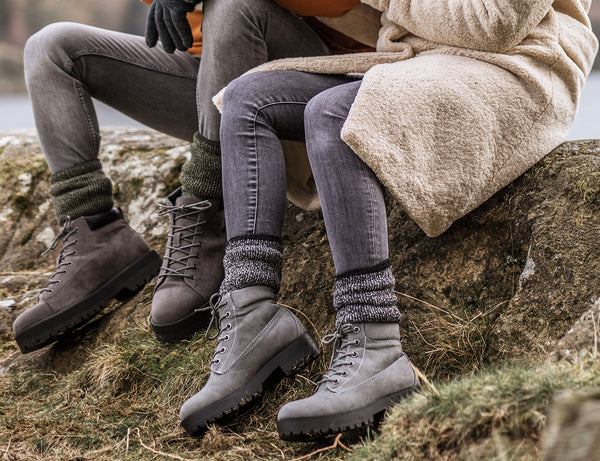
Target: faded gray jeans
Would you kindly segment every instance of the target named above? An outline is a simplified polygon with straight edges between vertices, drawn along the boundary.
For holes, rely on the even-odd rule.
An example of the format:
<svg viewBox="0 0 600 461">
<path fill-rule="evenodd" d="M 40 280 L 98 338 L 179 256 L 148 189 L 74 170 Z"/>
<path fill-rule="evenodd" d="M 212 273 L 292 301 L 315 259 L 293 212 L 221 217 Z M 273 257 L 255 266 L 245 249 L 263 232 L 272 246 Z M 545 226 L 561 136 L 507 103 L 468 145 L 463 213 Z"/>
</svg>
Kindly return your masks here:
<svg viewBox="0 0 600 461">
<path fill-rule="evenodd" d="M 337 275 L 376 266 L 389 258 L 387 222 L 382 186 L 372 170 L 341 139 L 341 130 L 362 81 L 345 76 L 323 75 L 289 71 L 265 71 L 241 77 L 230 83 L 224 96 L 221 131 L 222 169 L 224 200 L 228 239 L 241 236 L 264 235 L 281 237 L 286 199 L 286 181 L 284 157 L 279 139 L 305 142 L 323 211 L 325 222 Z"/>
<path fill-rule="evenodd" d="M 71 23 L 57 23 L 46 27 L 30 38 L 25 49 L 25 76 L 32 103 L 36 125 L 44 153 L 52 173 L 69 168 L 78 163 L 98 158 L 100 140 L 98 123 L 91 97 L 96 98 L 146 125 L 173 136 L 190 141 L 197 130 L 209 140 L 219 140 L 220 116 L 212 102 L 213 95 L 247 70 L 270 60 L 288 57 L 330 54 L 329 50 L 317 34 L 294 14 L 280 7 L 270 0 L 204 0 L 203 54 L 201 59 L 185 52 L 165 53 L 160 44 L 150 50 L 142 37 Z"/>
</svg>

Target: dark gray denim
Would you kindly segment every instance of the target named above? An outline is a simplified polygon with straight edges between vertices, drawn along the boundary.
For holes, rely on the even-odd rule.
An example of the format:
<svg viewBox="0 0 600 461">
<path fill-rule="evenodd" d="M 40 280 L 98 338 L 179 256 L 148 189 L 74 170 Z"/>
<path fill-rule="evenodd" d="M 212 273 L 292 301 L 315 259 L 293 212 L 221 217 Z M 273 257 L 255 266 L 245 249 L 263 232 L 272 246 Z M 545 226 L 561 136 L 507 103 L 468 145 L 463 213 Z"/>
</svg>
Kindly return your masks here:
<svg viewBox="0 0 600 461">
<path fill-rule="evenodd" d="M 43 150 L 52 174 L 84 161 L 97 158 L 100 140 L 98 124 L 91 98 L 96 98 L 144 124 L 175 137 L 191 141 L 194 132 L 199 130 L 206 139 L 218 140 L 220 117 L 212 102 L 212 96 L 245 71 L 269 60 L 287 57 L 329 54 L 329 50 L 315 32 L 295 15 L 268 0 L 204 0 L 203 53 L 202 60 L 185 52 L 166 53 L 160 45 L 150 49 L 145 44 L 144 38 L 73 23 L 58 23 L 48 26 L 30 38 L 25 49 L 25 76 L 33 107 L 35 120 Z"/>
<path fill-rule="evenodd" d="M 381 184 L 371 169 L 342 141 L 340 133 L 361 82 L 346 76 L 321 75 L 287 71 L 268 71 L 238 78 L 229 85 L 224 97 L 221 131 L 223 189 L 228 238 L 256 235 L 281 236 L 286 198 L 285 164 L 279 139 L 305 141 L 323 210 L 324 217 L 337 275 L 374 266 L 388 259 L 388 239 L 386 214 Z"/>
</svg>

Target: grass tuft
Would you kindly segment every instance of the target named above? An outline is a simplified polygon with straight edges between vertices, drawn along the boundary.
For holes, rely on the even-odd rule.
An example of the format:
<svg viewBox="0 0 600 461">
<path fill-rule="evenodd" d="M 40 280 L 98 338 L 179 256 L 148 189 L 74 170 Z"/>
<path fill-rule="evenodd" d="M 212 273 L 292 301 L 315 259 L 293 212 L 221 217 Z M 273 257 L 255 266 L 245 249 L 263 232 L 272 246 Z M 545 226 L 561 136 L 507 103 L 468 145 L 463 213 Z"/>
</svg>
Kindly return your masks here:
<svg viewBox="0 0 600 461">
<path fill-rule="evenodd" d="M 546 414 L 554 394 L 566 389 L 595 390 L 600 382 L 600 365 L 594 359 L 576 364 L 565 363 L 535 367 L 519 365 L 486 370 L 449 382 L 436 384 L 437 392 L 427 390 L 399 404 L 391 411 L 381 429 L 381 436 L 371 444 L 357 449 L 350 459 L 357 460 L 383 460 L 387 459 L 426 460 L 436 459 L 447 460 L 478 459 L 492 460 L 515 459 L 538 459 L 540 434 L 546 422 Z"/>
</svg>

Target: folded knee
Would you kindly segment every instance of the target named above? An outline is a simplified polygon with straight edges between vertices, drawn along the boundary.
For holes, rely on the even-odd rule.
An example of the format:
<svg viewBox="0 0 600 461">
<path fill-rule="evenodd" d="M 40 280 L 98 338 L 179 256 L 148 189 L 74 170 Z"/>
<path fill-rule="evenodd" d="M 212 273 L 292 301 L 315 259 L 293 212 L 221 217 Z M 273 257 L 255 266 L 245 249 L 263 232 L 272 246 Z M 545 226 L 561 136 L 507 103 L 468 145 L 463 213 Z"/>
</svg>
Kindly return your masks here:
<svg viewBox="0 0 600 461">
<path fill-rule="evenodd" d="M 71 48 L 84 41 L 80 39 L 86 26 L 80 24 L 65 22 L 59 22 L 48 25 L 30 37 L 26 44 L 24 52 L 24 63 L 26 74 L 31 79 L 38 71 L 43 71 L 46 65 L 51 64 L 64 64 L 69 56 Z"/>
</svg>

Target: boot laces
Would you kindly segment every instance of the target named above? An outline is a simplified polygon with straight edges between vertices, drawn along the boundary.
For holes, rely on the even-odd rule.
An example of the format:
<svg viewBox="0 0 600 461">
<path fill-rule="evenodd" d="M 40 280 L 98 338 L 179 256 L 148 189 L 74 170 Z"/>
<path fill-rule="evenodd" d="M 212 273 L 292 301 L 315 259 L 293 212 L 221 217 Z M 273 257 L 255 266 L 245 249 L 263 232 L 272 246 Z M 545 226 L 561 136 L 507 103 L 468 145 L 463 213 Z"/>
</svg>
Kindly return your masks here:
<svg viewBox="0 0 600 461">
<path fill-rule="evenodd" d="M 61 241 L 63 242 L 63 247 L 56 261 L 56 268 L 49 280 L 46 287 L 41 290 L 39 294 L 46 292 L 51 292 L 54 290 L 49 286 L 60 283 L 60 279 L 55 279 L 56 276 L 68 272 L 64 267 L 69 266 L 73 263 L 68 260 L 69 256 L 76 254 L 76 250 L 67 251 L 68 248 L 77 243 L 77 239 L 69 240 L 72 235 L 78 232 L 79 228 L 71 226 L 71 219 L 68 215 L 61 231 L 49 247 L 43 252 L 41 256 L 44 256 L 56 248 Z"/>
<path fill-rule="evenodd" d="M 351 333 L 359 333 L 359 328 L 350 324 L 342 324 L 336 332 L 323 337 L 322 341 L 325 345 L 333 342 L 333 350 L 329 365 L 328 371 L 322 377 L 317 384 L 317 388 L 321 385 L 331 382 L 337 384 L 339 381 L 339 377 L 344 377 L 348 373 L 345 367 L 354 365 L 353 361 L 347 359 L 357 357 L 358 353 L 351 349 L 361 344 L 358 339 L 350 341 L 347 336 Z"/>
<path fill-rule="evenodd" d="M 195 269 L 196 265 L 189 265 L 188 260 L 195 255 L 195 248 L 201 246 L 201 242 L 194 242 L 194 237 L 202 235 L 201 225 L 206 224 L 206 220 L 186 225 L 178 225 L 177 220 L 187 218 L 197 220 L 199 214 L 213 206 L 208 200 L 204 200 L 192 204 L 172 205 L 160 203 L 157 204 L 161 209 L 158 214 L 159 218 L 165 215 L 172 215 L 172 221 L 171 232 L 167 235 L 172 243 L 176 233 L 180 233 L 180 246 L 167 245 L 163 263 L 163 271 L 158 278 L 163 278 L 167 276 L 186 277 L 192 277 L 194 276 L 185 272 L 189 269 Z M 174 252 L 182 253 L 182 257 L 173 257 Z M 175 268 L 171 266 L 180 266 Z"/>
<path fill-rule="evenodd" d="M 210 323 L 205 334 L 205 337 L 210 340 L 217 339 L 217 343 L 215 352 L 211 361 L 211 364 L 219 364 L 222 360 L 216 356 L 226 352 L 226 347 L 222 344 L 230 340 L 230 335 L 225 333 L 232 329 L 232 323 L 227 323 L 223 328 L 221 323 L 223 319 L 227 319 L 231 317 L 231 312 L 227 311 L 222 317 L 219 310 L 228 304 L 219 293 L 214 293 L 209 300 L 209 308 L 212 310 Z M 209 332 L 214 322 L 217 327 L 217 333 L 213 335 L 209 335 Z"/>
</svg>

